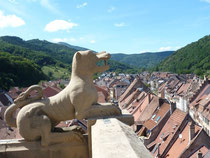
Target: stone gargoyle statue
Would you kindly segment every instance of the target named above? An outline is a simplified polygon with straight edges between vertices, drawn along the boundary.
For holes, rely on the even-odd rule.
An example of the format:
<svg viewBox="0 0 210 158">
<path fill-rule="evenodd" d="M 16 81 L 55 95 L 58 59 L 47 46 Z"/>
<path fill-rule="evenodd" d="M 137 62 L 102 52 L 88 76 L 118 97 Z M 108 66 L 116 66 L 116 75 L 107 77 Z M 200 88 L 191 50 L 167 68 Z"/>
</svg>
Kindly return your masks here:
<svg viewBox="0 0 210 158">
<path fill-rule="evenodd" d="M 54 132 L 53 129 L 60 121 L 64 121 L 74 119 L 87 119 L 89 118 L 118 115 L 121 115 L 121 112 L 119 108 L 113 105 L 105 106 L 100 105 L 97 101 L 98 98 L 96 89 L 93 83 L 93 77 L 94 73 L 98 72 L 102 72 L 109 69 L 107 62 L 111 55 L 105 52 L 95 53 L 89 50 L 87 51 L 80 51 L 76 52 L 73 58 L 71 79 L 69 85 L 59 93 L 57 95 L 47 98 L 43 98 L 42 89 L 40 86 L 36 85 L 29 87 L 25 92 L 21 93 L 11 106 L 6 110 L 5 115 L 5 119 L 9 126 L 13 127 L 17 127 L 20 134 L 24 139 L 28 141 L 41 140 L 41 146 L 47 146 L 53 144 L 60 143 L 73 140 L 78 141 L 83 141 L 83 136 L 81 133 L 72 131 L 64 132 Z M 38 92 L 36 97 L 31 98 L 30 93 L 35 90 Z M 104 65 L 100 66 L 97 66 L 96 62 L 104 60 Z M 16 118 L 12 117 L 18 108 L 20 108 Z"/>
</svg>

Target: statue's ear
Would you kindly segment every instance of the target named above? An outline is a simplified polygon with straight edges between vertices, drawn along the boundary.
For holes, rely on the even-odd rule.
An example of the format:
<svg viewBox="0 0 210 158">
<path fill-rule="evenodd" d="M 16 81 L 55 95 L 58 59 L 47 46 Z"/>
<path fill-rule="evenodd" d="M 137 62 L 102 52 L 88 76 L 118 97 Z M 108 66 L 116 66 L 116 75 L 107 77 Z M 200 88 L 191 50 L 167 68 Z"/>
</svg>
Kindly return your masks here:
<svg viewBox="0 0 210 158">
<path fill-rule="evenodd" d="M 76 54 L 76 60 L 80 60 L 81 58 L 81 54 L 82 53 L 78 52 Z"/>
</svg>

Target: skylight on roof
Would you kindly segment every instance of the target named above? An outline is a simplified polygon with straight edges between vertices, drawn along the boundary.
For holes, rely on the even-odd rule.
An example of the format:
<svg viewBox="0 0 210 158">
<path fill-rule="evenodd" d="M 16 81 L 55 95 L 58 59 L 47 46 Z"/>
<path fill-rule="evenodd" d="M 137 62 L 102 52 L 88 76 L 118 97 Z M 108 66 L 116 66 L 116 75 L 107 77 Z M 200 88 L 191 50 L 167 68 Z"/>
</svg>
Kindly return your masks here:
<svg viewBox="0 0 210 158">
<path fill-rule="evenodd" d="M 155 121 L 156 122 L 158 122 L 161 117 L 159 116 L 158 116 Z"/>
<path fill-rule="evenodd" d="M 156 115 L 155 113 L 152 117 L 152 119 L 154 119 Z"/>
</svg>

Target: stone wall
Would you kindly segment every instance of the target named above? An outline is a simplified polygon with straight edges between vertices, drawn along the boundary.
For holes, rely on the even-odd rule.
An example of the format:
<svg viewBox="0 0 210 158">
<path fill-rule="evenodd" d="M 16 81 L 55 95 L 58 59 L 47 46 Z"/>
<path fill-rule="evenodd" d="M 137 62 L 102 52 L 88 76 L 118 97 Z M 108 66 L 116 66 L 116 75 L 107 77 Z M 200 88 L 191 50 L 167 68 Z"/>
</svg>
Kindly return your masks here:
<svg viewBox="0 0 210 158">
<path fill-rule="evenodd" d="M 152 158 L 152 156 L 148 150 L 146 148 L 141 141 L 133 131 L 131 127 L 114 118 L 110 119 L 105 119 L 97 120 L 96 124 L 92 127 L 92 158 Z"/>
<path fill-rule="evenodd" d="M 74 142 L 70 142 L 59 144 L 52 145 L 48 147 L 42 147 L 39 141 L 28 142 L 20 139 L 0 140 L 0 158 L 89 158 L 135 158 L 152 158 L 150 153 L 143 144 L 137 136 L 133 131 L 131 127 L 124 123 L 130 122 L 129 116 L 123 116 L 120 122 L 120 118 L 116 118 L 98 119 L 95 125 L 91 126 L 90 135 L 91 140 L 83 143 Z M 91 145 L 88 149 L 88 142 L 91 142 Z M 92 156 L 89 151 L 91 150 Z"/>
</svg>

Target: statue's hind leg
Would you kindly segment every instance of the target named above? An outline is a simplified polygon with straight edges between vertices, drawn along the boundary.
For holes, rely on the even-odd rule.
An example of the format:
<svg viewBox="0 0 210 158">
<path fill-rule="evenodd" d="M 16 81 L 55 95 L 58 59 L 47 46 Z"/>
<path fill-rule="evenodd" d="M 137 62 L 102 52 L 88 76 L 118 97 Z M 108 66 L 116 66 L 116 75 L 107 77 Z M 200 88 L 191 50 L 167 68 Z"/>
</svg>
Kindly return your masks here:
<svg viewBox="0 0 210 158">
<path fill-rule="evenodd" d="M 82 134 L 79 132 L 72 131 L 62 132 L 51 132 L 52 127 L 51 126 L 52 124 L 49 118 L 45 115 L 43 115 L 39 116 L 43 119 L 42 123 L 40 124 L 41 140 L 41 145 L 44 146 L 48 146 L 48 145 L 60 143 L 73 141 L 78 142 L 84 142 L 84 138 Z"/>
</svg>

